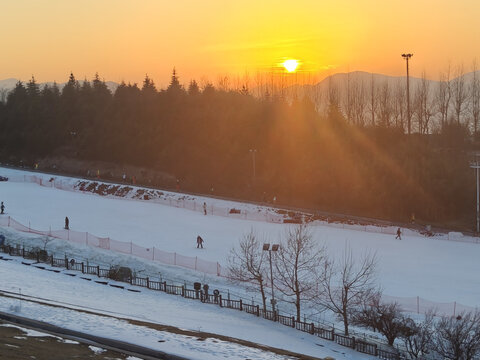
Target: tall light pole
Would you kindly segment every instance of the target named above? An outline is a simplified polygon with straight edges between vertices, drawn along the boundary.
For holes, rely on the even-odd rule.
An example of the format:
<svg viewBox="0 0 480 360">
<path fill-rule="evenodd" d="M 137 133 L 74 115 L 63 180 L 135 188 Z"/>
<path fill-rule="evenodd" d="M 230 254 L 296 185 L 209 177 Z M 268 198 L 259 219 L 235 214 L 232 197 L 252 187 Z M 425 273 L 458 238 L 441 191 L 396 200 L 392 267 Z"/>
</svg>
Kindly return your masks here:
<svg viewBox="0 0 480 360">
<path fill-rule="evenodd" d="M 478 160 L 478 156 L 480 156 L 480 154 L 476 154 L 475 162 L 472 162 L 470 165 L 471 168 L 475 169 L 476 179 L 476 229 L 477 235 L 480 231 L 480 219 L 479 190 L 479 173 L 480 165 Z"/>
<path fill-rule="evenodd" d="M 255 157 L 257 150 L 255 149 L 250 149 L 249 151 L 252 155 L 253 171 L 253 178 L 255 181 L 256 174 Z"/>
<path fill-rule="evenodd" d="M 407 111 L 408 131 L 409 136 L 411 132 L 411 122 L 410 105 L 409 86 L 409 59 L 414 55 L 410 53 L 407 54 L 402 54 L 402 57 L 406 60 L 407 78 Z"/>
<path fill-rule="evenodd" d="M 278 251 L 279 248 L 279 244 L 272 244 L 271 250 L 270 248 L 270 244 L 268 243 L 264 243 L 263 246 L 263 251 L 268 251 L 269 253 L 270 268 L 271 276 L 271 285 L 272 297 L 271 299 L 272 311 L 275 312 L 275 308 L 276 302 L 274 296 L 274 288 L 273 277 L 272 256 L 272 251 L 274 252 Z"/>
</svg>

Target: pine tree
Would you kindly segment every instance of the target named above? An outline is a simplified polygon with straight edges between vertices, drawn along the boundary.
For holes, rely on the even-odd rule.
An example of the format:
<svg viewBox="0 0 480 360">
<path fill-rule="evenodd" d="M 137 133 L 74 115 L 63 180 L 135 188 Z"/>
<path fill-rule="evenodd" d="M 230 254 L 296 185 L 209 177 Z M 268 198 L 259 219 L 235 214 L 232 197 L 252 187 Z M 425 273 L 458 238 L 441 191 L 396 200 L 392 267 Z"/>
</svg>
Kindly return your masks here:
<svg viewBox="0 0 480 360">
<path fill-rule="evenodd" d="M 191 80 L 188 89 L 188 94 L 191 95 L 198 95 L 200 92 L 199 86 L 195 80 Z"/>
</svg>

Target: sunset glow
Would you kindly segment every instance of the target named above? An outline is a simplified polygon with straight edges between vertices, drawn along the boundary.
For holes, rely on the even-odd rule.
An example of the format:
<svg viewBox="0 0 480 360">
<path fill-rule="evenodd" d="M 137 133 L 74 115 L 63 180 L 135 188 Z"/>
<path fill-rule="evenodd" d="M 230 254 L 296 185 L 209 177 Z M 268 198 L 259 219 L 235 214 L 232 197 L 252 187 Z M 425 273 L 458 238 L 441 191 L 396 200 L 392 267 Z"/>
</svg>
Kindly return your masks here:
<svg viewBox="0 0 480 360">
<path fill-rule="evenodd" d="M 2 3 L 3 27 L 7 29 L 18 29 L 14 36 L 5 36 L 0 42 L 4 56 L 0 57 L 0 79 L 16 78 L 28 81 L 33 73 L 38 81 L 66 81 L 71 70 L 79 78 L 92 78 L 97 71 L 103 79 L 141 83 L 146 73 L 160 86 L 168 85 L 171 70 L 175 67 L 183 84 L 191 79 L 215 81 L 219 76 L 227 74 L 237 76 L 271 71 L 287 54 L 301 60 L 302 73 L 311 73 L 321 78 L 337 72 L 364 71 L 398 76 L 403 75 L 405 65 L 400 56 L 403 52 L 415 53 L 415 58 L 411 64 L 411 76 L 421 76 L 423 69 L 431 79 L 451 64 L 463 63 L 467 71 L 474 58 L 480 58 L 480 30 L 476 19 L 480 11 L 480 1 L 442 2 L 433 6 L 430 0 L 411 2 L 393 0 L 388 2 L 343 0 L 334 2 L 299 0 L 293 6 L 283 6 L 274 0 L 246 0 L 241 2 L 214 0 L 199 2 L 195 0 L 167 1 L 146 0 L 138 2 L 111 0 L 62 1 L 58 0 L 46 1 L 16 0 Z"/>
</svg>

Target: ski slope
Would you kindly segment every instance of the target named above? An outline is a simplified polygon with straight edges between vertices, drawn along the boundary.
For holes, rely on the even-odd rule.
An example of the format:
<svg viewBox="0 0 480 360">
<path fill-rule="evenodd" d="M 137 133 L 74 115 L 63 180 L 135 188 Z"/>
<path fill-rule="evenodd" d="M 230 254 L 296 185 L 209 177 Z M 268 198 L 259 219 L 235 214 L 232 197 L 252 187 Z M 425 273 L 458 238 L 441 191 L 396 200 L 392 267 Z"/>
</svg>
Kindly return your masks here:
<svg viewBox="0 0 480 360">
<path fill-rule="evenodd" d="M 0 200 L 5 202 L 7 215 L 33 228 L 44 230 L 63 228 L 65 215 L 69 217 L 71 229 L 149 247 L 218 262 L 224 266 L 230 250 L 244 234 L 252 229 L 272 243 L 280 242 L 289 225 L 207 215 L 197 212 L 147 201 L 107 197 L 44 187 L 30 182 L 0 182 Z M 66 284 L 57 286 L 59 274 L 50 274 L 10 262 L 0 262 L 0 276 L 7 280 L 0 289 L 12 291 L 21 286 L 24 293 L 97 309 L 101 312 L 114 312 L 126 317 L 138 318 L 194 330 L 199 330 L 222 334 L 315 356 L 361 359 L 363 355 L 322 340 L 243 313 L 218 308 L 159 293 L 143 290 L 141 299 L 116 289 L 83 288 L 86 284 L 71 284 L 72 278 L 64 276 Z M 348 244 L 357 255 L 369 251 L 376 251 L 379 261 L 378 282 L 390 299 L 411 302 L 418 296 L 440 306 L 445 302 L 448 310 L 453 302 L 477 308 L 480 301 L 479 260 L 480 244 L 450 241 L 443 236 L 428 238 L 415 235 L 403 235 L 401 242 L 392 235 L 334 228 L 313 222 L 311 228 L 315 241 L 326 246 L 331 257 L 337 257 Z M 236 289 L 225 280 L 173 266 L 149 266 L 146 261 L 97 249 L 70 245 L 58 239 L 48 245 L 60 251 L 75 253 L 81 252 L 84 258 L 111 265 L 116 259 L 133 268 L 138 268 L 138 261 L 151 271 L 161 272 L 160 276 L 180 278 L 190 282 L 199 281 L 219 287 Z M 168 348 L 177 354 L 189 355 L 193 359 L 208 358 L 209 350 L 205 350 L 204 356 L 197 356 L 198 349 L 193 345 L 187 350 L 173 344 Z M 0 229 L 8 237 L 18 237 L 27 244 L 31 241 L 39 245 L 39 237 Z M 237 347 L 230 353 L 254 359 L 275 358 L 259 353 L 251 354 Z M 136 339 L 138 329 L 129 329 L 124 332 L 118 330 L 111 335 L 121 340 L 127 338 Z M 38 320 L 52 318 L 48 310 L 30 309 L 28 313 Z M 10 176 L 23 173 L 15 170 L 0 168 L 0 176 Z M 196 235 L 201 235 L 205 241 L 205 249 L 196 249 Z M 60 327 L 63 321 L 73 315 L 53 315 Z M 256 209 L 255 205 L 231 203 L 231 207 Z M 77 329 L 90 331 L 91 327 L 84 328 L 84 320 L 76 319 Z M 11 309 L 12 304 L 2 299 L 1 310 Z M 96 330 L 103 336 L 111 334 L 104 326 Z M 220 200 L 204 198 L 208 204 L 224 203 Z M 222 350 L 212 358 L 226 356 Z M 27 311 L 24 306 L 21 314 L 25 316 Z M 56 283 L 54 290 L 49 284 Z M 154 344 L 150 338 L 145 342 Z"/>
<path fill-rule="evenodd" d="M 204 215 L 199 212 L 138 200 L 103 197 L 93 194 L 65 191 L 43 187 L 30 183 L 8 182 L 0 182 L 0 199 L 5 203 L 8 214 L 25 225 L 44 230 L 63 228 L 65 215 L 69 217 L 71 229 L 127 242 L 131 241 L 138 245 L 177 253 L 187 256 L 196 256 L 225 265 L 230 249 L 237 244 L 241 236 L 252 229 L 272 243 L 280 242 L 288 225 Z M 474 307 L 480 305 L 480 281 L 477 275 L 480 271 L 480 244 L 449 241 L 443 236 L 427 238 L 420 236 L 403 235 L 401 241 L 395 240 L 395 236 L 385 234 L 334 228 L 320 225 L 312 225 L 311 229 L 315 240 L 320 244 L 325 244 L 331 256 L 338 256 L 348 244 L 357 255 L 367 251 L 376 251 L 379 261 L 378 281 L 387 295 L 397 297 L 419 297 L 440 303 L 455 302 Z M 205 249 L 196 249 L 196 236 L 200 234 L 205 241 Z M 10 169 L 0 169 L 0 175 L 8 176 L 20 172 Z M 222 200 L 207 199 L 208 204 Z M 242 204 L 246 207 L 255 205 Z"/>
</svg>

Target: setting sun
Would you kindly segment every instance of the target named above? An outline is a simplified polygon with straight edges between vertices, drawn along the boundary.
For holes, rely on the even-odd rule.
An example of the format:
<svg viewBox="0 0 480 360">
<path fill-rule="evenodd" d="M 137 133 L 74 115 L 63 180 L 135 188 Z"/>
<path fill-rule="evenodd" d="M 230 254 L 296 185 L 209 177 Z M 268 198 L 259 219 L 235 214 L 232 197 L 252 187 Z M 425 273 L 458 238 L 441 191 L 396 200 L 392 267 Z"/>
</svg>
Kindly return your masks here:
<svg viewBox="0 0 480 360">
<path fill-rule="evenodd" d="M 289 72 L 295 72 L 298 66 L 298 61 L 293 59 L 289 59 L 289 60 L 284 61 L 282 65 L 283 65 L 285 69 Z"/>
</svg>

